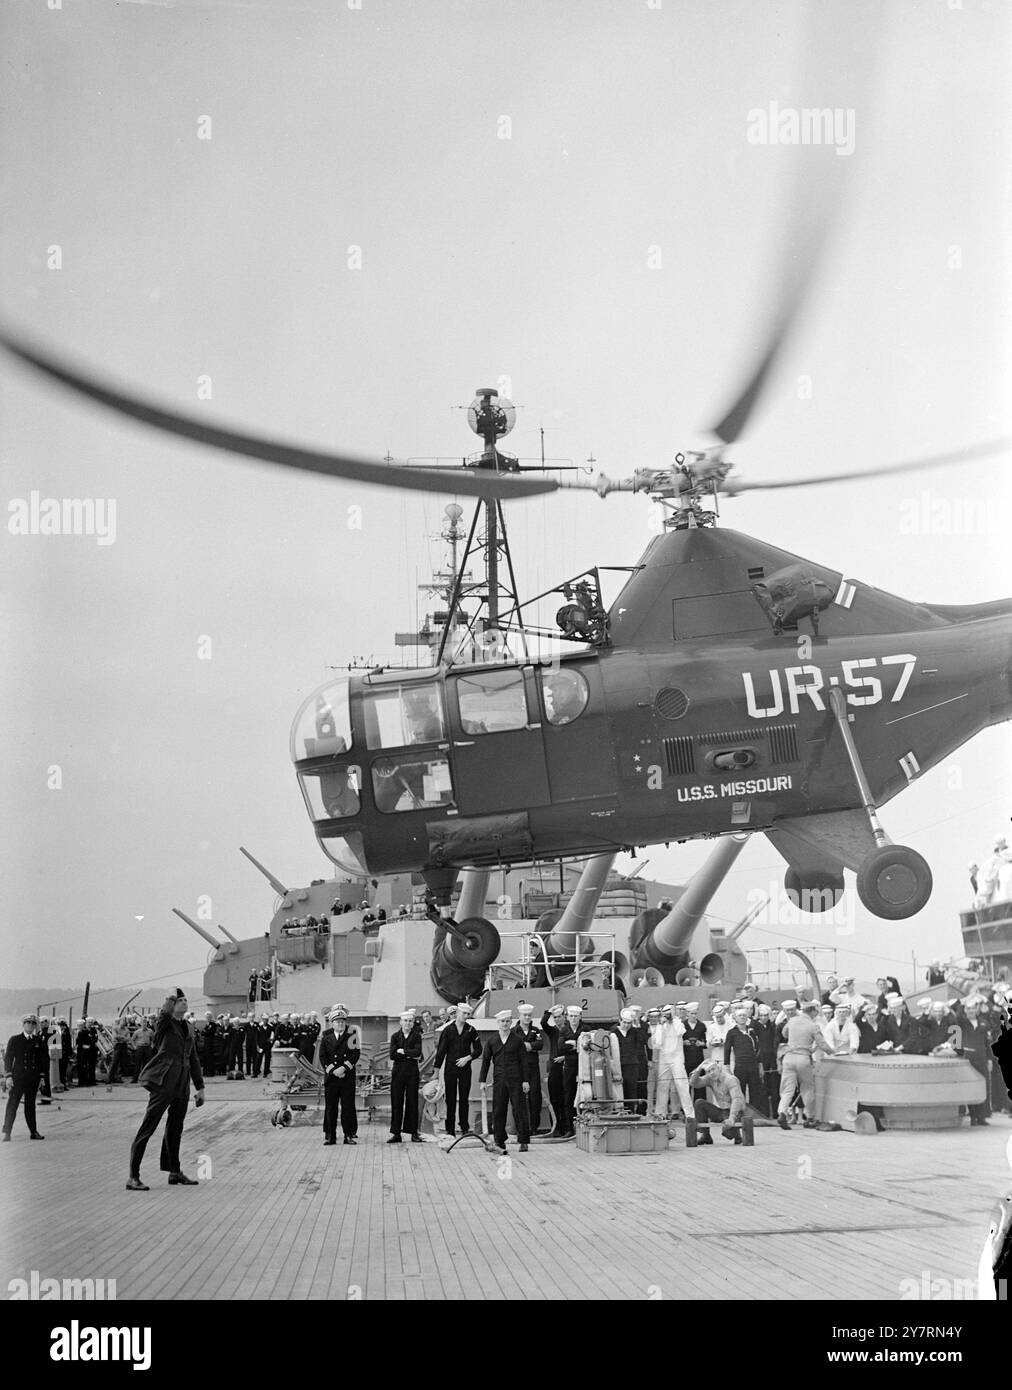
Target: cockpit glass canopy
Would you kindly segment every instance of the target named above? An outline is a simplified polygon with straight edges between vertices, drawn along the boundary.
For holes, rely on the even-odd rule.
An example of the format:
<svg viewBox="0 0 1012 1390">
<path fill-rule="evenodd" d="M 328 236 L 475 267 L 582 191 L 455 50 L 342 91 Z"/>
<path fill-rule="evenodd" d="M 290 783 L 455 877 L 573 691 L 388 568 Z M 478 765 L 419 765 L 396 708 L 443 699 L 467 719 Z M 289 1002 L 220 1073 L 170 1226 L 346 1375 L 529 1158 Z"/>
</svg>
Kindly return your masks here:
<svg viewBox="0 0 1012 1390">
<path fill-rule="evenodd" d="M 357 766 L 339 766 L 335 768 L 299 772 L 299 783 L 311 817 L 314 822 L 356 815 L 360 811 L 361 769 Z"/>
<path fill-rule="evenodd" d="M 345 677 L 324 684 L 304 701 L 293 722 L 291 737 L 291 755 L 293 762 L 298 763 L 305 759 L 338 755 L 347 751 L 352 746 L 352 736 L 349 694 L 350 681 Z"/>
<path fill-rule="evenodd" d="M 363 716 L 368 749 L 386 749 L 440 742 L 446 735 L 440 687 L 436 681 L 415 681 L 381 686 L 363 692 Z"/>
<path fill-rule="evenodd" d="M 320 845 L 330 860 L 347 873 L 357 878 L 366 876 L 367 871 L 364 856 L 362 833 L 347 830 L 343 835 L 326 833 L 318 831 L 317 836 Z"/>
</svg>

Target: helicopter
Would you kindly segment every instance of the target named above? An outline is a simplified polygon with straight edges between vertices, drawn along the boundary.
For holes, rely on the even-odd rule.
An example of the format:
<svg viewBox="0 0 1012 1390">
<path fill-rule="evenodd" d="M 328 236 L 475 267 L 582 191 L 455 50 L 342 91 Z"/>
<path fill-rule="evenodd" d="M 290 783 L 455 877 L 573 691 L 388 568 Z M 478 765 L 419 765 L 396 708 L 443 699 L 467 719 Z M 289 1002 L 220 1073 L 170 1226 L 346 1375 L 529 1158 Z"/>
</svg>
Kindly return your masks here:
<svg viewBox="0 0 1012 1390">
<path fill-rule="evenodd" d="M 479 388 L 467 416 L 484 449 L 452 472 L 452 492 L 477 499 L 475 519 L 448 605 L 448 618 L 460 611 L 460 584 L 481 510 L 488 563 L 487 618 L 462 662 L 446 652 L 447 623 L 433 668 L 367 671 L 329 680 L 303 702 L 292 725 L 291 758 L 318 842 L 333 863 L 354 876 L 411 873 L 425 881 L 430 918 L 454 937 L 463 963 L 478 967 L 498 952 L 497 930 L 483 919 L 453 920 L 450 897 L 461 871 L 635 850 L 648 845 L 764 834 L 786 863 L 785 890 L 797 907 L 816 915 L 837 906 L 851 870 L 860 902 L 879 919 L 904 920 L 924 909 L 933 888 L 930 866 L 914 848 L 892 843 L 877 814 L 885 803 L 983 729 L 1012 717 L 1012 599 L 957 606 L 912 602 L 718 524 L 719 501 L 751 490 L 815 485 L 937 467 L 1007 451 L 1007 439 L 854 473 L 753 482 L 735 475 L 726 450 L 742 437 L 802 301 L 801 284 L 786 292 L 752 371 L 713 430 L 717 444 L 621 479 L 548 477 L 498 447 L 515 421 L 515 407 L 491 388 Z M 548 660 L 528 652 L 516 588 L 504 623 L 497 561 L 503 554 L 512 579 L 501 503 L 564 489 L 642 493 L 663 509 L 664 521 L 609 607 L 604 605 L 598 569 L 559 584 L 558 652 Z M 446 493 L 448 471 L 323 452 L 207 424 L 121 389 L 6 331 L 0 343 L 13 357 L 80 395 L 157 429 L 247 458 L 357 482 Z"/>
</svg>

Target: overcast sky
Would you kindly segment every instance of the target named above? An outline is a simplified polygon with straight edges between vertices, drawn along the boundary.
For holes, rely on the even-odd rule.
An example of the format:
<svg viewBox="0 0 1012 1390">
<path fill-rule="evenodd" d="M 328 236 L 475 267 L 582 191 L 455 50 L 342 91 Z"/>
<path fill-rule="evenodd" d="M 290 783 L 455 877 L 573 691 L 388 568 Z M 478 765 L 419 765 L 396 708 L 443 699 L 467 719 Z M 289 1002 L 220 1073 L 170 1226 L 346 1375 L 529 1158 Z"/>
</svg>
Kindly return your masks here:
<svg viewBox="0 0 1012 1390">
<path fill-rule="evenodd" d="M 293 0 L 65 1 L 7 0 L 0 13 L 3 64 L 1 313 L 7 321 L 176 407 L 273 435 L 376 456 L 458 456 L 475 448 L 461 411 L 477 387 L 509 380 L 518 408 L 515 450 L 533 456 L 543 424 L 549 453 L 621 473 L 665 464 L 721 413 L 758 346 L 799 216 L 835 205 L 833 234 L 763 410 L 734 456 L 750 478 L 828 473 L 948 450 L 1008 432 L 1009 6 L 980 3 L 792 3 L 558 0 L 551 4 Z M 2 534 L 4 649 L 5 986 L 130 982 L 165 976 L 196 987 L 207 951 L 168 910 L 211 896 L 214 915 L 240 937 L 266 928 L 273 894 L 236 851 L 242 842 L 290 884 L 327 874 L 287 760 L 290 718 L 330 665 L 392 653 L 392 633 L 417 621 L 416 584 L 444 554 L 434 536 L 446 500 L 287 475 L 160 437 L 68 397 L 5 360 L 0 365 L 2 495 L 115 500 L 116 538 Z M 959 604 L 1008 594 L 1009 457 L 895 480 L 747 496 L 724 504 L 724 523 L 908 598 Z M 743 945 L 823 941 L 861 977 L 961 950 L 955 913 L 967 900 L 965 868 L 1009 822 L 1012 743 L 1008 726 L 985 733 L 887 807 L 890 835 L 924 852 L 936 872 L 933 902 L 913 923 L 887 926 L 856 908 L 843 929 L 768 920 Z M 513 504 L 509 519 L 520 588 L 529 595 L 592 564 L 634 564 L 649 537 L 645 499 L 586 495 Z M 749 112 L 839 109 L 841 141 L 810 148 L 752 143 Z M 736 921 L 755 889 L 781 882 L 783 863 L 757 836 L 713 905 L 717 915 Z M 681 881 L 706 854 L 700 845 L 651 853 L 651 874 Z"/>
</svg>

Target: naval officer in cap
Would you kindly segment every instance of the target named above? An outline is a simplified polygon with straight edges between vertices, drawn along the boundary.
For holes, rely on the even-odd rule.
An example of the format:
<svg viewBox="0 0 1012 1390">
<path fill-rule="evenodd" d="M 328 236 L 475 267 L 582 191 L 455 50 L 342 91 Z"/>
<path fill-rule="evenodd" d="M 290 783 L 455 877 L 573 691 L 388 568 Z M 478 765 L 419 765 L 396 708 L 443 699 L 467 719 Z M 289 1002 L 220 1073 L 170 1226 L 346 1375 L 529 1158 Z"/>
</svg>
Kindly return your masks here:
<svg viewBox="0 0 1012 1390">
<path fill-rule="evenodd" d="M 344 1145 L 357 1144 L 357 1115 L 355 1103 L 356 1065 L 360 1056 L 357 1036 L 349 1028 L 347 1011 L 344 1005 L 338 1004 L 326 1014 L 326 1028 L 321 1035 L 319 1061 L 324 1074 L 325 1113 L 324 1117 L 325 1145 L 336 1145 L 336 1125 L 339 1111 Z"/>
<path fill-rule="evenodd" d="M 520 1152 L 527 1152 L 530 1139 L 527 1096 L 531 1085 L 526 1079 L 526 1054 L 522 1037 L 513 1027 L 512 1012 L 507 1009 L 496 1013 L 497 1032 L 491 1035 L 484 1047 L 479 1081 L 483 1091 L 488 1087 L 487 1075 L 491 1066 L 493 1073 L 492 1091 L 493 1099 L 493 1134 L 495 1148 L 502 1153 L 506 1152 L 507 1107 L 512 1108 Z"/>
<path fill-rule="evenodd" d="M 405 1010 L 400 1016 L 400 1027 L 390 1039 L 389 1054 L 391 1065 L 391 1135 L 387 1143 L 401 1143 L 401 1132 L 409 1133 L 413 1142 L 423 1142 L 418 1132 L 419 1116 L 419 1061 L 422 1051 L 422 1030 L 413 1010 Z"/>
<path fill-rule="evenodd" d="M 5 1081 L 9 1091 L 3 1125 L 3 1142 L 9 1142 L 14 1121 L 22 1096 L 24 1100 L 24 1112 L 31 1139 L 40 1140 L 45 1138 L 36 1129 L 36 1098 L 44 1067 L 49 1065 L 42 1042 L 38 1035 L 38 1020 L 34 1014 L 26 1014 L 22 1019 L 22 1032 L 11 1036 L 5 1049 L 4 1062 Z"/>
<path fill-rule="evenodd" d="M 455 1133 L 455 1120 L 459 1114 L 459 1122 L 462 1135 L 470 1133 L 469 1102 L 472 1074 L 472 1062 L 481 1055 L 481 1044 L 476 1031 L 470 1022 L 471 1008 L 466 1004 L 460 1004 L 455 1009 L 453 1019 L 441 1029 L 435 1055 L 435 1070 L 443 1069 L 444 1088 L 446 1109 L 445 1132 L 452 1137 Z"/>
</svg>

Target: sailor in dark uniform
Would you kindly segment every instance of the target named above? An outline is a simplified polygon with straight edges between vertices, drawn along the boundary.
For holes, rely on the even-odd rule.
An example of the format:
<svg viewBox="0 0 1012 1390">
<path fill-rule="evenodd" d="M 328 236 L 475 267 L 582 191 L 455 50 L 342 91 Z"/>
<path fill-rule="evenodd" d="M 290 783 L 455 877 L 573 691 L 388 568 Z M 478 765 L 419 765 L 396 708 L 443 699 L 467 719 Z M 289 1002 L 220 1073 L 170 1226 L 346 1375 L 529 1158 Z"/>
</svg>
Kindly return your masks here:
<svg viewBox="0 0 1012 1390">
<path fill-rule="evenodd" d="M 564 1091 L 564 1058 L 561 1048 L 560 1030 L 564 1020 L 564 1009 L 560 1004 L 545 1010 L 540 1023 L 548 1045 L 547 1084 L 549 1100 L 555 1123 L 550 1137 L 557 1138 L 562 1137 L 563 1131 Z"/>
<path fill-rule="evenodd" d="M 4 1071 L 8 1093 L 2 1132 L 3 1142 L 10 1142 L 12 1129 L 19 1105 L 23 1097 L 25 1117 L 31 1139 L 43 1139 L 36 1126 L 36 1098 L 43 1071 L 48 1069 L 48 1058 L 38 1034 L 38 1024 L 35 1016 L 26 1014 L 22 1020 L 22 1032 L 11 1036 L 6 1047 L 4 1057 Z"/>
<path fill-rule="evenodd" d="M 507 1108 L 512 1108 L 520 1152 L 527 1152 L 530 1138 L 527 1096 L 530 1090 L 530 1083 L 524 1080 L 526 1068 L 524 1044 L 520 1034 L 512 1027 L 512 1012 L 507 1009 L 495 1014 L 499 1030 L 489 1038 L 484 1047 L 479 1081 L 483 1091 L 488 1085 L 488 1071 L 492 1068 L 493 1115 L 492 1120 L 494 1144 L 499 1153 L 506 1153 L 507 1133 Z"/>
<path fill-rule="evenodd" d="M 97 1035 L 88 1018 L 83 1018 L 76 1038 L 76 1052 L 78 1087 L 94 1086 L 97 1057 Z"/>
<path fill-rule="evenodd" d="M 357 1035 L 349 1029 L 347 1011 L 343 1005 L 337 1005 L 327 1016 L 327 1027 L 321 1035 L 319 1059 L 324 1074 L 325 1110 L 324 1121 L 325 1145 L 336 1144 L 336 1127 L 339 1110 L 344 1145 L 357 1144 L 357 1115 L 355 1103 L 356 1065 L 360 1056 Z"/>
<path fill-rule="evenodd" d="M 533 1026 L 534 1005 L 520 1004 L 517 1010 L 519 1021 L 515 1030 L 520 1034 L 524 1044 L 524 1079 L 529 1083 L 530 1089 L 527 1095 L 530 1134 L 535 1135 L 540 1128 L 542 1097 L 540 1057 L 543 1047 L 543 1037 L 539 1030 Z"/>
<path fill-rule="evenodd" d="M 989 1076 L 991 1064 L 988 1030 L 980 1018 L 980 1000 L 972 995 L 958 1010 L 957 1017 L 961 1035 L 962 1054 L 983 1078 L 985 1085 L 985 1100 L 968 1106 L 971 1126 L 988 1126 L 991 1109 L 989 1098 Z"/>
<path fill-rule="evenodd" d="M 623 1100 L 627 1111 L 636 1115 L 642 1114 L 639 1098 L 639 1079 L 642 1059 L 646 1057 L 646 1045 L 634 1011 L 630 1006 L 621 1010 L 619 1024 L 610 1031 L 618 1038 L 618 1044 L 623 1090 Z"/>
<path fill-rule="evenodd" d="M 270 1078 L 271 1073 L 271 1061 L 274 1038 L 274 1025 L 272 1019 L 265 1015 L 258 1022 L 258 1069 L 262 1062 L 264 1079 Z M 259 1075 L 259 1071 L 255 1074 Z"/>
<path fill-rule="evenodd" d="M 246 1067 L 246 1073 L 252 1077 L 259 1075 L 259 1044 L 257 1019 L 252 1015 L 248 1015 L 244 1018 L 242 1029 Z"/>
<path fill-rule="evenodd" d="M 586 1031 L 582 1023 L 582 1008 L 578 1005 L 569 1005 L 566 1009 L 566 1020 L 559 1030 L 559 1044 L 563 1059 L 563 1108 L 562 1127 L 563 1137 L 575 1137 L 574 1122 L 579 1062 L 577 1038 L 581 1032 Z"/>
<path fill-rule="evenodd" d="M 457 1005 L 455 1019 L 446 1024 L 439 1033 L 434 1065 L 437 1073 L 442 1067 L 446 1107 L 445 1128 L 448 1135 L 455 1135 L 455 1121 L 458 1117 L 462 1135 L 470 1132 L 469 1101 L 472 1076 L 472 1062 L 481 1055 L 481 1044 L 476 1031 L 469 1021 L 471 1010 L 467 1004 Z"/>
<path fill-rule="evenodd" d="M 423 1142 L 418 1132 L 419 1114 L 419 1061 L 422 1050 L 422 1031 L 413 1010 L 407 1010 L 400 1015 L 400 1027 L 390 1039 L 389 1056 L 392 1064 L 391 1081 L 391 1135 L 387 1143 L 401 1143 L 402 1132 L 410 1134 L 412 1142 Z"/>
<path fill-rule="evenodd" d="M 706 1024 L 700 1020 L 698 1015 L 699 1005 L 697 1001 L 690 1001 L 685 1005 L 686 1017 L 684 1022 L 683 1051 L 686 1072 L 689 1076 L 702 1064 L 706 1057 Z M 706 1099 L 706 1091 L 704 1087 L 692 1091 L 693 1102 L 699 1099 Z"/>
</svg>

